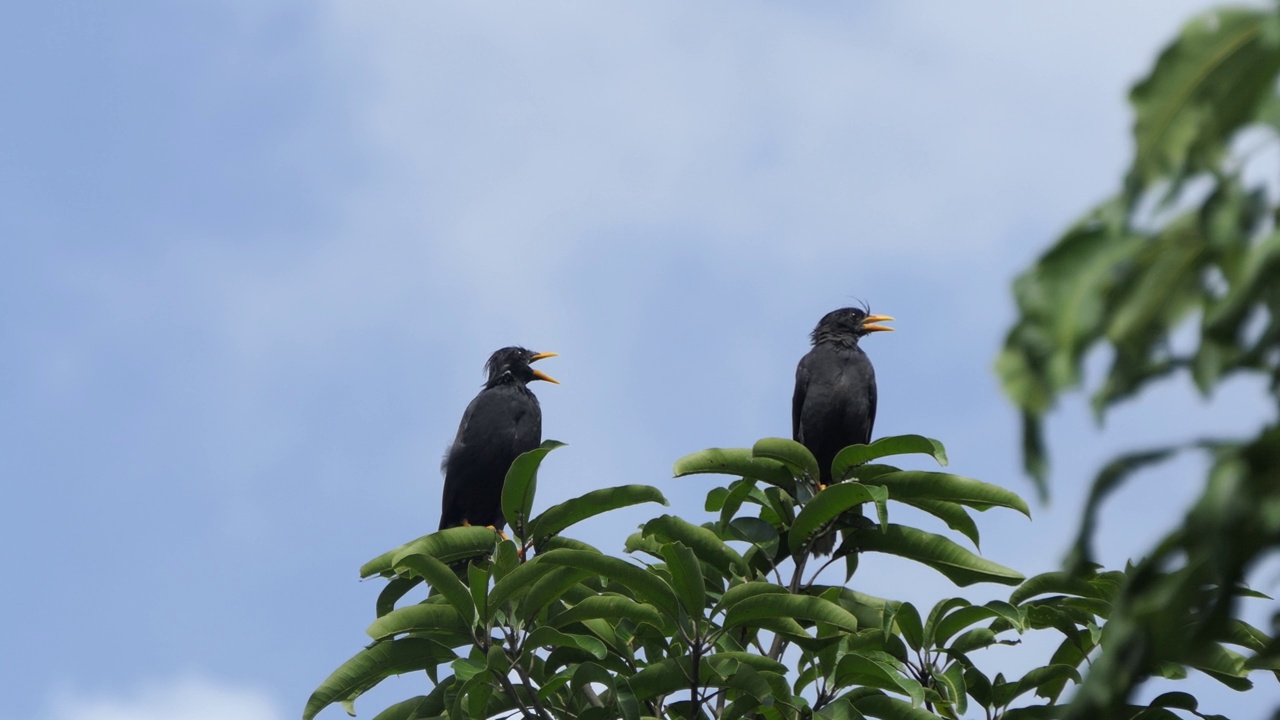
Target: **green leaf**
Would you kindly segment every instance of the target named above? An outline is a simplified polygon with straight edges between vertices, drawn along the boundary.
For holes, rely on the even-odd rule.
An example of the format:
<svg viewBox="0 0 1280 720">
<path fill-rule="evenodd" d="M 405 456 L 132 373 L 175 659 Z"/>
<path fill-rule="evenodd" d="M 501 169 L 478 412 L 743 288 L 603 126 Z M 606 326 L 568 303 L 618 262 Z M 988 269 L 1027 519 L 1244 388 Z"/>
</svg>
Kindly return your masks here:
<svg viewBox="0 0 1280 720">
<path fill-rule="evenodd" d="M 1171 176 L 1178 180 L 1193 173 L 1213 169 L 1235 130 L 1250 121 L 1274 88 L 1276 73 L 1280 66 L 1275 13 L 1265 9 L 1221 8 L 1201 15 L 1185 26 L 1180 36 L 1162 52 L 1151 74 L 1133 88 L 1130 98 L 1136 113 L 1134 135 L 1138 148 L 1127 182 L 1130 193 L 1136 193 L 1158 178 Z"/>
<path fill-rule="evenodd" d="M 1178 445 L 1150 450 L 1128 453 L 1113 460 L 1104 467 L 1093 481 L 1081 520 L 1079 532 L 1067 564 L 1072 571 L 1079 571 L 1092 561 L 1091 543 L 1098 515 L 1104 499 L 1135 473 L 1153 464 L 1162 462 L 1181 450 Z"/>
<path fill-rule="evenodd" d="M 820 597 L 784 594 L 756 594 L 737 601 L 727 611 L 724 623 L 725 628 L 751 623 L 763 619 L 777 617 L 786 617 L 824 623 L 851 632 L 858 630 L 858 624 L 856 618 L 841 606 Z"/>
<path fill-rule="evenodd" d="M 902 602 L 894 612 L 894 622 L 909 647 L 918 651 L 922 648 L 924 631 L 921 618 L 917 609 L 910 603 Z"/>
<path fill-rule="evenodd" d="M 700 618 L 706 602 L 705 585 L 700 564 L 697 557 L 691 549 L 678 541 L 663 545 L 662 553 L 672 578 L 672 586 L 686 611 L 691 617 Z"/>
<path fill-rule="evenodd" d="M 390 579 L 387 585 L 380 593 L 376 602 L 376 615 L 380 617 L 394 610 L 396 603 L 415 587 L 423 581 L 421 577 L 395 577 Z"/>
<path fill-rule="evenodd" d="M 667 506 L 667 500 L 658 489 L 647 485 L 626 485 L 591 491 L 577 498 L 571 499 L 551 507 L 529 522 L 529 537 L 538 543 L 585 519 L 613 510 L 653 501 Z"/>
<path fill-rule="evenodd" d="M 919 681 L 908 675 L 910 671 L 899 661 L 887 653 L 876 651 L 856 651 L 848 654 L 840 659 L 835 674 L 837 681 L 840 685 L 860 685 L 883 689 L 904 694 L 911 697 L 913 706 L 922 705 L 925 699 L 925 690 Z M 856 701 L 854 705 L 867 714 L 878 717 L 875 713 L 866 710 Z"/>
<path fill-rule="evenodd" d="M 795 441 L 783 438 L 764 438 L 755 443 L 752 449 L 752 456 L 758 458 L 764 458 L 780 461 L 798 475 L 806 476 L 816 483 L 820 477 L 818 464 L 812 453 L 801 444 Z"/>
<path fill-rule="evenodd" d="M 854 701 L 853 705 L 855 709 L 868 717 L 877 718 L 881 720 L 937 720 L 937 716 L 903 701 L 884 695 L 866 695 Z"/>
<path fill-rule="evenodd" d="M 1028 579 L 1011 593 L 1009 602 L 1017 606 L 1038 595 L 1062 593 L 1096 599 L 1106 599 L 1104 593 L 1092 584 L 1075 574 L 1057 571 L 1038 575 Z"/>
<path fill-rule="evenodd" d="M 892 498 L 898 501 L 934 516 L 944 521 L 950 529 L 959 532 L 969 539 L 976 548 L 980 546 L 979 532 L 976 524 L 965 508 L 958 503 L 946 501 L 920 498 Z"/>
<path fill-rule="evenodd" d="M 626 588 L 640 600 L 649 603 L 672 618 L 678 617 L 678 604 L 674 590 L 657 575 L 619 559 L 592 552 L 565 549 L 551 551 L 538 556 L 543 563 L 585 570 L 604 576 Z"/>
<path fill-rule="evenodd" d="M 694 474 L 718 474 L 731 475 L 756 479 L 783 488 L 790 488 L 794 482 L 794 478 L 790 470 L 780 462 L 763 457 L 754 457 L 749 449 L 730 449 L 712 448 L 685 456 L 676 462 L 673 469 L 674 477 L 681 477 Z"/>
<path fill-rule="evenodd" d="M 692 666 L 690 657 L 666 658 L 648 665 L 629 679 L 631 687 L 637 700 L 644 701 L 659 695 L 669 694 L 679 689 L 688 687 Z M 713 657 L 719 662 L 732 660 L 760 672 L 786 673 L 786 666 L 754 653 L 733 651 L 716 653 Z M 723 687 L 726 680 L 717 673 L 710 658 L 704 656 L 699 663 L 699 674 L 704 679 L 704 686 Z"/>
<path fill-rule="evenodd" d="M 406 570 L 424 578 L 428 584 L 446 598 L 464 620 L 471 622 L 477 617 L 477 610 L 469 590 L 446 565 L 430 555 L 418 554 L 411 554 L 396 559 L 395 564 L 397 571 L 407 575 Z"/>
<path fill-rule="evenodd" d="M 424 603 L 399 608 L 375 620 L 366 631 L 371 638 L 380 640 L 401 634 L 441 631 L 465 635 L 471 623 L 459 614 L 451 605 Z"/>
<path fill-rule="evenodd" d="M 1014 509 L 1030 518 L 1029 509 L 1024 500 L 1015 493 L 999 486 L 952 474 L 922 471 L 899 471 L 878 476 L 863 482 L 868 485 L 878 485 L 887 488 L 891 499 L 907 498 L 939 500 L 953 502 L 983 510 L 992 506 Z"/>
<path fill-rule="evenodd" d="M 939 624 L 950 613 L 958 608 L 963 609 L 971 606 L 968 600 L 956 597 L 940 601 L 934 605 L 923 625 L 922 639 L 921 646 L 932 648 L 936 640 Z"/>
<path fill-rule="evenodd" d="M 833 460 L 832 469 L 832 477 L 842 481 L 850 477 L 854 469 L 858 466 L 883 457 L 907 454 L 923 454 L 931 456 L 942 466 L 949 464 L 942 442 L 919 435 L 902 435 L 882 438 L 871 443 L 848 446 L 840 451 Z"/>
<path fill-rule="evenodd" d="M 747 563 L 737 551 L 727 545 L 710 529 L 694 525 L 678 517 L 670 515 L 663 515 L 644 524 L 643 532 L 647 535 L 653 534 L 675 541 L 679 541 L 694 552 L 700 560 L 706 562 L 726 574 L 746 575 L 749 571 Z"/>
<path fill-rule="evenodd" d="M 387 708 L 377 715 L 373 720 L 419 720 L 423 718 L 430 718 L 440 713 L 430 711 L 431 700 L 428 696 L 417 696 L 395 704 Z"/>
<path fill-rule="evenodd" d="M 548 453 L 565 444 L 554 440 L 544 440 L 539 448 L 523 453 L 514 460 L 505 477 L 502 493 L 502 511 L 516 536 L 522 539 L 528 539 L 529 535 L 527 526 L 532 515 L 532 507 L 536 491 L 537 473 L 541 463 Z"/>
<path fill-rule="evenodd" d="M 960 635 L 948 648 L 954 652 L 968 653 L 974 650 L 984 648 L 996 643 L 997 639 L 995 633 L 987 628 L 974 628 Z"/>
<path fill-rule="evenodd" d="M 946 697 L 956 716 L 963 716 L 967 711 L 967 689 L 964 674 L 964 669 L 960 663 L 953 663 L 941 673 L 934 672 L 933 677 L 938 684 L 946 689 Z"/>
<path fill-rule="evenodd" d="M 572 588 L 576 587 L 592 574 L 588 571 L 580 568 L 564 567 L 557 567 L 549 569 L 544 566 L 540 575 L 531 585 L 519 602 L 519 617 L 526 619 L 533 619 L 544 609 L 562 598 Z"/>
<path fill-rule="evenodd" d="M 933 568 L 958 585 L 965 586 L 979 582 L 993 582 L 1010 585 L 1019 584 L 1025 577 L 1016 571 L 977 556 L 945 537 L 903 526 L 890 524 L 886 530 L 852 530 L 858 548 L 868 551 L 881 552 L 911 559 Z"/>
<path fill-rule="evenodd" d="M 789 547 L 793 553 L 799 552 L 814 533 L 844 513 L 858 507 L 864 502 L 884 502 L 887 496 L 883 488 L 865 485 L 861 483 L 846 482 L 832 485 L 821 491 L 805 504 L 793 523 L 789 535 Z"/>
<path fill-rule="evenodd" d="M 652 605 L 641 603 L 620 595 L 612 594 L 604 594 L 586 598 L 556 617 L 556 625 L 563 626 L 588 619 L 599 618 L 613 620 L 624 619 L 639 623 L 646 623 L 660 630 L 663 628 L 662 615 Z"/>
<path fill-rule="evenodd" d="M 735 585 L 726 590 L 721 599 L 713 609 L 713 614 L 723 611 L 727 611 L 739 602 L 747 598 L 763 594 L 788 594 L 788 590 L 783 586 L 768 582 L 758 581 L 751 581 Z"/>
<path fill-rule="evenodd" d="M 603 660 L 609 652 L 605 644 L 598 639 L 587 635 L 565 633 L 546 625 L 542 625 L 534 629 L 528 636 L 525 647 L 564 647 L 582 650 L 592 655 L 598 660 Z"/>
<path fill-rule="evenodd" d="M 394 562 L 396 558 L 411 554 L 428 555 L 446 564 L 483 555 L 492 552 L 499 538 L 493 530 L 482 527 L 455 527 L 429 534 L 391 550 L 364 564 L 360 571 L 361 579 L 377 575 L 391 575 L 394 570 Z"/>
<path fill-rule="evenodd" d="M 303 720 L 311 720 L 323 709 L 334 702 L 351 703 L 358 697 L 387 677 L 425 669 L 441 662 L 438 644 L 427 640 L 408 638 L 387 642 L 377 643 L 359 652 L 333 672 L 311 695 L 304 710 Z"/>
</svg>

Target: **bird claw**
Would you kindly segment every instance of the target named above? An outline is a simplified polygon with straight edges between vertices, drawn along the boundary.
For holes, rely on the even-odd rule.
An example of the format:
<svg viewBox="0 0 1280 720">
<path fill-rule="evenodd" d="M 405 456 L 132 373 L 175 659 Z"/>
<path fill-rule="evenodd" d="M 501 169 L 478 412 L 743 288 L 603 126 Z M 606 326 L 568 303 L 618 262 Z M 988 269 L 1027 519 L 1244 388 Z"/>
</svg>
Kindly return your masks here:
<svg viewBox="0 0 1280 720">
<path fill-rule="evenodd" d="M 827 487 L 828 486 L 822 483 L 818 483 L 817 487 L 819 492 L 820 492 L 824 491 Z"/>
<path fill-rule="evenodd" d="M 487 525 L 486 528 L 495 531 L 504 542 L 510 539 L 504 532 L 493 525 Z"/>
</svg>

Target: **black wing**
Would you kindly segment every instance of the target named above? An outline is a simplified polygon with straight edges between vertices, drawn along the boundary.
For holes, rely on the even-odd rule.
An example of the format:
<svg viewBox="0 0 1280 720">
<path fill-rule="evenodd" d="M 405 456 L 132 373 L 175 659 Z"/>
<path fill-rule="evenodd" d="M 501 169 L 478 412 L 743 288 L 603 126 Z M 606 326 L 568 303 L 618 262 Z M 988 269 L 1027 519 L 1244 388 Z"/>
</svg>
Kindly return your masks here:
<svg viewBox="0 0 1280 720">
<path fill-rule="evenodd" d="M 802 441 L 801 432 L 801 415 L 809 383 L 809 371 L 807 365 L 810 356 L 806 354 L 798 364 L 796 374 L 796 383 L 793 398 L 792 416 L 793 422 L 793 439 L 798 442 Z"/>
</svg>

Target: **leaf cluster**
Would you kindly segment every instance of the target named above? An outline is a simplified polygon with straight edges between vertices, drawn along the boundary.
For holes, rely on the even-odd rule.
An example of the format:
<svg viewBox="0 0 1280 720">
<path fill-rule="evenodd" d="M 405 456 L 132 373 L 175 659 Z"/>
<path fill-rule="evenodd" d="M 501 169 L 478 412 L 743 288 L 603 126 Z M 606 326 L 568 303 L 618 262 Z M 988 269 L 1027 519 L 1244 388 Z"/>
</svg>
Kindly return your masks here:
<svg viewBox="0 0 1280 720">
<path fill-rule="evenodd" d="M 1132 88 L 1134 157 L 1120 192 L 1085 215 L 1014 282 L 1019 313 L 997 364 L 1007 394 L 1022 411 L 1025 465 L 1044 493 L 1048 468 L 1041 424 L 1059 397 L 1081 385 L 1084 358 L 1101 347 L 1111 360 L 1104 379 L 1091 389 L 1096 416 L 1156 385 L 1183 375 L 1208 397 L 1229 377 L 1262 378 L 1280 409 L 1280 200 L 1265 179 L 1275 171 L 1260 159 L 1279 148 L 1280 5 L 1260 8 L 1221 8 L 1192 19 L 1160 55 L 1149 75 Z M 1139 470 L 1150 470 L 1179 453 L 1202 453 L 1210 464 L 1200 497 L 1186 511 L 1183 522 L 1134 567 L 1120 596 L 1097 663 L 1073 710 L 1074 717 L 1114 717 L 1138 684 L 1174 664 L 1187 664 L 1221 679 L 1221 668 L 1230 667 L 1233 687 L 1245 687 L 1247 668 L 1273 668 L 1278 656 L 1264 634 L 1243 629 L 1235 615 L 1247 571 L 1280 543 L 1280 427 L 1273 422 L 1251 437 L 1193 439 L 1115 457 L 1095 478 L 1068 569 L 1082 572 L 1092 561 L 1091 539 L 1097 513 L 1108 494 Z M 1223 655 L 1216 643 L 1225 637 L 1249 637 L 1253 656 Z"/>
</svg>

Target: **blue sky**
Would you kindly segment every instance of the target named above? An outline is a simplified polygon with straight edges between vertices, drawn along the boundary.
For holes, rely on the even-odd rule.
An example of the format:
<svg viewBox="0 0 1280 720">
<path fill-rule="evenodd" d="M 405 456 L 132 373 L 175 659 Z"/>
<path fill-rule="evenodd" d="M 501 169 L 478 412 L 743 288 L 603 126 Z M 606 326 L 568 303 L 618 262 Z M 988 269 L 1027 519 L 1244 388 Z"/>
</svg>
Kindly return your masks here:
<svg viewBox="0 0 1280 720">
<path fill-rule="evenodd" d="M 1019 472 L 1017 424 L 990 368 L 1012 313 L 1009 280 L 1078 214 L 1116 188 L 1130 151 L 1125 91 L 1199 2 L 963 3 L 571 3 L 47 2 L 16 5 L 0 30 L 0 83 L 8 99 L 0 123 L 0 462 L 5 521 L 0 527 L 0 646 L 6 650 L 6 720 L 295 718 L 313 687 L 361 645 L 378 586 L 355 580 L 362 561 L 436 526 L 440 457 L 493 349 L 510 343 L 562 353 L 543 367 L 564 385 L 539 387 L 546 436 L 570 443 L 546 462 L 540 505 L 602 485 L 641 482 L 660 486 L 679 515 L 698 520 L 706 481 L 670 479 L 671 462 L 687 452 L 787 434 L 794 367 L 822 313 L 860 298 L 897 319 L 898 332 L 866 341 L 881 384 L 877 434 L 924 433 L 947 443 L 954 471 L 1034 494 Z M 1071 536 L 1086 481 L 1109 453 L 1143 443 L 1248 430 L 1270 415 L 1257 384 L 1232 382 L 1207 405 L 1180 383 L 1119 409 L 1099 431 L 1077 399 L 1051 419 L 1055 500 L 1030 522 L 1014 514 L 980 516 L 985 555 L 1030 574 L 1054 568 Z M 1101 529 L 1105 560 L 1117 566 L 1168 528 L 1196 487 L 1193 461 L 1142 477 L 1110 503 Z M 858 589 L 928 603 L 956 592 L 932 572 L 889 559 L 863 563 Z M 1262 677 L 1266 689 L 1244 697 L 1197 680 L 1210 710 L 1260 718 L 1280 694 Z M 588 522 L 579 537 L 613 551 L 649 510 Z M 358 705 L 363 717 L 423 687 L 418 678 L 396 680 Z M 1262 568 L 1257 586 L 1276 593 L 1277 568 Z M 1016 665 L 1034 643 L 991 661 Z M 1004 589 L 970 588 L 966 597 L 1002 596 Z"/>
</svg>

